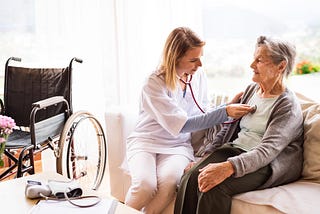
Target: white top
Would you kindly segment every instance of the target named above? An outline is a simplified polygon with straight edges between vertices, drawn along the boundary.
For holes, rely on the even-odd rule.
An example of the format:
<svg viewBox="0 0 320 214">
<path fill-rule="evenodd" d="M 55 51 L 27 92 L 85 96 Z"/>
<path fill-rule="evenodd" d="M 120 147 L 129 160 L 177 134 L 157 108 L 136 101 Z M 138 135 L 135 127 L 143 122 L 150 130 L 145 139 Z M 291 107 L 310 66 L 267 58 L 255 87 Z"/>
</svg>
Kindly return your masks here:
<svg viewBox="0 0 320 214">
<path fill-rule="evenodd" d="M 140 109 L 138 122 L 134 130 L 127 139 L 127 158 L 129 159 L 135 153 L 143 151 L 164 154 L 181 154 L 193 161 L 193 149 L 191 145 L 191 133 L 180 133 L 180 131 L 189 117 L 194 115 L 203 114 L 196 105 L 192 97 L 189 86 L 188 87 L 184 98 L 183 95 L 183 91 L 179 83 L 175 92 L 170 92 L 166 87 L 163 77 L 156 71 L 150 75 L 142 90 L 140 105 Z M 207 93 L 207 82 L 206 75 L 200 68 L 193 76 L 191 84 L 195 98 L 200 106 L 204 109 L 206 109 L 208 104 Z"/>
<path fill-rule="evenodd" d="M 261 98 L 256 92 L 249 101 L 248 104 L 251 105 L 256 105 L 256 111 L 252 114 L 250 113 L 242 117 L 240 124 L 241 131 L 238 134 L 238 138 L 231 143 L 236 147 L 240 148 L 246 151 L 250 150 L 261 143 L 262 138 L 266 130 L 266 125 L 268 120 L 270 116 L 271 110 L 274 104 L 278 97 L 268 98 Z"/>
</svg>

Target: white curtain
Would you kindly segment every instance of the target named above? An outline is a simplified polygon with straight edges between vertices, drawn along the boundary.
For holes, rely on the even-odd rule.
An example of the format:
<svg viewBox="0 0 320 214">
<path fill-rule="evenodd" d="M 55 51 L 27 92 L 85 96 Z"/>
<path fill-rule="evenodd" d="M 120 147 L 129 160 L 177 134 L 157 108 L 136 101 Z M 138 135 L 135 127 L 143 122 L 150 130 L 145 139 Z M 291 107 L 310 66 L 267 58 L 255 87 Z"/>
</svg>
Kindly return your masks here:
<svg viewBox="0 0 320 214">
<path fill-rule="evenodd" d="M 82 64 L 74 63 L 73 76 L 73 106 L 75 110 L 83 109 L 102 115 L 106 108 L 115 105 L 138 107 L 138 99 L 143 80 L 157 67 L 166 37 L 173 28 L 179 26 L 189 26 L 201 36 L 202 32 L 201 11 L 201 5 L 199 1 L 193 0 L 31 0 L 27 1 L 21 0 L 13 0 L 9 2 L 0 0 L 1 8 L 0 13 L 8 10 L 6 16 L 19 17 L 24 6 L 29 11 L 26 15 L 30 16 L 31 30 L 23 33 L 16 32 L 1 35 L 2 42 L 7 45 L 2 50 L 7 54 L 1 54 L 1 61 L 12 55 L 23 58 L 23 63 L 30 63 L 39 66 L 67 66 L 72 57 L 78 57 L 84 60 Z M 12 9 L 16 8 L 19 4 L 20 10 L 16 12 Z"/>
<path fill-rule="evenodd" d="M 73 106 L 75 110 L 87 110 L 96 114 L 101 114 L 103 113 L 107 97 L 114 94 L 116 73 L 115 34 L 115 18 L 113 1 L 95 0 L 45 0 L 47 1 L 37 0 L 35 5 L 36 7 L 36 29 L 37 41 L 39 45 L 39 54 L 44 50 L 43 56 L 46 56 L 45 61 L 51 62 L 56 61 L 66 62 L 73 57 L 78 57 L 84 60 L 82 64 L 74 63 L 73 76 Z"/>
<path fill-rule="evenodd" d="M 191 0 L 134 0 L 115 0 L 117 21 L 116 19 L 118 46 L 118 67 L 119 73 L 118 80 L 120 88 L 119 89 L 120 94 L 119 99 L 119 104 L 124 105 L 129 104 L 134 107 L 138 106 L 137 102 L 139 98 L 141 86 L 146 77 L 156 68 L 159 62 L 165 40 L 172 29 L 179 26 L 187 26 L 191 28 L 200 35 L 202 34 L 201 7 L 201 1 Z"/>
</svg>

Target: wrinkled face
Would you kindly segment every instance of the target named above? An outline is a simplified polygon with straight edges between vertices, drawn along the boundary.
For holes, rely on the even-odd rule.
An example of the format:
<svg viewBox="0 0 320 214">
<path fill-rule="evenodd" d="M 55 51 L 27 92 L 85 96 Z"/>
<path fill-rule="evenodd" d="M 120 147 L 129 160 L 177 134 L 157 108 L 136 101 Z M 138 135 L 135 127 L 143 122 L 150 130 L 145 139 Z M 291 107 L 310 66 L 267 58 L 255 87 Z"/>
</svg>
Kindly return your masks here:
<svg viewBox="0 0 320 214">
<path fill-rule="evenodd" d="M 279 66 L 274 64 L 268 54 L 269 52 L 266 46 L 262 45 L 263 46 L 257 47 L 257 48 L 254 55 L 254 60 L 250 66 L 253 70 L 253 75 L 252 80 L 257 83 L 260 84 L 271 84 L 275 82 L 278 78 L 282 71 L 279 68 Z"/>
<path fill-rule="evenodd" d="M 197 70 L 199 66 L 203 66 L 202 65 L 200 57 L 202 56 L 202 47 L 196 47 L 186 52 L 186 54 L 181 58 L 176 67 L 177 75 L 181 77 L 181 76 L 185 74 L 189 74 L 193 75 Z"/>
</svg>

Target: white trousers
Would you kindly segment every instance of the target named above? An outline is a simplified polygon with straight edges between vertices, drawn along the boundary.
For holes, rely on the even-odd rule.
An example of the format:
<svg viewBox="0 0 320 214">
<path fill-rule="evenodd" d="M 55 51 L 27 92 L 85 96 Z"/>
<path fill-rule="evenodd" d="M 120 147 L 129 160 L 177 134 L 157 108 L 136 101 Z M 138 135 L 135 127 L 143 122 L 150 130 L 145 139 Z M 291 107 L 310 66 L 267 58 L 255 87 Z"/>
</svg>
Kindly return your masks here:
<svg viewBox="0 0 320 214">
<path fill-rule="evenodd" d="M 159 154 L 144 152 L 139 152 L 130 158 L 128 162 L 131 178 L 131 185 L 126 196 L 125 204 L 143 212 L 149 214 L 159 214 L 174 200 L 177 186 L 179 183 L 185 168 L 190 161 L 188 158 L 182 155 Z"/>
</svg>

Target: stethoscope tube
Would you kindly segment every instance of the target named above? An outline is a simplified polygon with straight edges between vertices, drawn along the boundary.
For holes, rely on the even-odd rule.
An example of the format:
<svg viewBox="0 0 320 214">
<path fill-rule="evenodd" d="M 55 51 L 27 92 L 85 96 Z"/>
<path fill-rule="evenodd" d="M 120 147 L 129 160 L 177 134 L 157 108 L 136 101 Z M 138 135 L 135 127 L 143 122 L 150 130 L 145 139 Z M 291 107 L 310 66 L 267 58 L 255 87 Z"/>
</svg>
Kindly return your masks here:
<svg viewBox="0 0 320 214">
<path fill-rule="evenodd" d="M 205 113 L 205 111 L 201 108 L 196 99 L 194 95 L 193 90 L 191 85 L 191 81 L 193 76 L 191 75 L 190 74 L 190 79 L 187 81 L 182 80 L 184 79 L 179 78 L 180 81 L 186 85 L 186 90 L 188 85 L 189 86 L 192 97 L 195 103 L 199 110 L 203 113 Z"/>
<path fill-rule="evenodd" d="M 186 90 L 188 85 L 189 86 L 192 97 L 199 110 L 203 113 L 205 113 L 205 111 L 201 108 L 196 99 L 194 95 L 193 90 L 191 85 L 191 81 L 193 76 L 191 75 L 190 74 L 190 79 L 187 81 L 185 81 L 179 77 L 179 80 L 186 85 Z M 223 122 L 222 124 L 226 125 L 227 124 L 231 124 L 237 122 L 240 118 L 238 119 L 234 119 L 230 121 Z M 254 113 L 256 111 L 257 107 L 258 106 L 254 105 L 254 110 L 250 113 Z"/>
</svg>

